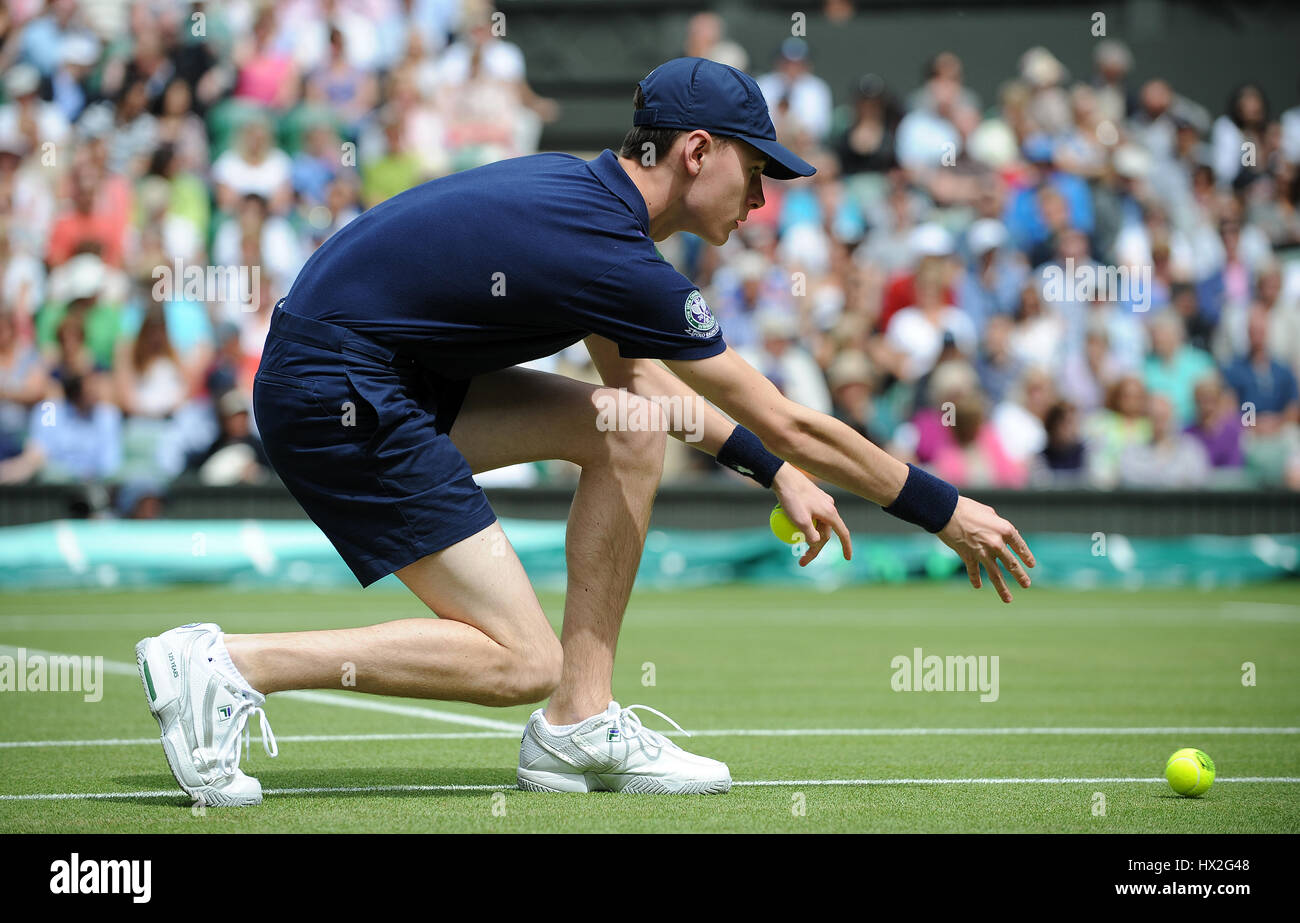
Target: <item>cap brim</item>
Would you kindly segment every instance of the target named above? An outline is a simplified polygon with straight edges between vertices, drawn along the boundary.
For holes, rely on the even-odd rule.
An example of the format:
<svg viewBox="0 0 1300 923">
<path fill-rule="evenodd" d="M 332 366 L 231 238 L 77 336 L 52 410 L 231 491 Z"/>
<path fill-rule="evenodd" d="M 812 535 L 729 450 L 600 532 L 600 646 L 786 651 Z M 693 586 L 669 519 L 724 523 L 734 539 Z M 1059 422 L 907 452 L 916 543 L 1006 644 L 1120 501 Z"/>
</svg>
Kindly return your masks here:
<svg viewBox="0 0 1300 923">
<path fill-rule="evenodd" d="M 768 162 L 762 174 L 774 179 L 785 180 L 810 176 L 816 172 L 816 168 L 794 154 L 776 141 L 741 135 L 740 138 L 768 156 Z"/>
</svg>

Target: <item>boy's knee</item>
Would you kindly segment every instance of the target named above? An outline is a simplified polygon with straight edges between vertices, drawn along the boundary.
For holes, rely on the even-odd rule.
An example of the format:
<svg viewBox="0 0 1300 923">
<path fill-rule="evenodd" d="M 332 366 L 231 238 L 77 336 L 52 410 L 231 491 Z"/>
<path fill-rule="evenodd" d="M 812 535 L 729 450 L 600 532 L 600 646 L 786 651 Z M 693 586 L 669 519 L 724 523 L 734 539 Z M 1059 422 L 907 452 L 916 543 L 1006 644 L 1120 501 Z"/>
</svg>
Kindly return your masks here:
<svg viewBox="0 0 1300 923">
<path fill-rule="evenodd" d="M 618 425 L 605 433 L 608 457 L 611 463 L 620 468 L 642 470 L 657 477 L 661 473 L 668 436 L 669 420 L 659 403 L 636 394 L 625 393 L 627 412 Z"/>
<path fill-rule="evenodd" d="M 503 659 L 497 690 L 500 705 L 519 705 L 536 703 L 548 698 L 560 683 L 562 664 L 562 649 L 558 639 L 552 638 L 551 643 L 542 645 L 537 649 L 507 653 Z"/>
</svg>

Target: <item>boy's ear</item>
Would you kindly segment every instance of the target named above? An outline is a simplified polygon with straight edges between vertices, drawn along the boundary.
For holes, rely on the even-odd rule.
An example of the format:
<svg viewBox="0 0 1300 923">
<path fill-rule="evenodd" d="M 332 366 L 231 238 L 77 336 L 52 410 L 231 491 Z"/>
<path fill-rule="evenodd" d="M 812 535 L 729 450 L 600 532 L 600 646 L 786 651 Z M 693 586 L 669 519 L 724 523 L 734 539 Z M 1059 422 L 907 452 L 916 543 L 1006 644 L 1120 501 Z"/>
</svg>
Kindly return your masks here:
<svg viewBox="0 0 1300 923">
<path fill-rule="evenodd" d="M 686 167 L 689 174 L 693 176 L 698 175 L 702 165 L 702 160 L 707 146 L 704 136 L 694 133 L 685 135 L 684 146 L 684 152 Z"/>
</svg>

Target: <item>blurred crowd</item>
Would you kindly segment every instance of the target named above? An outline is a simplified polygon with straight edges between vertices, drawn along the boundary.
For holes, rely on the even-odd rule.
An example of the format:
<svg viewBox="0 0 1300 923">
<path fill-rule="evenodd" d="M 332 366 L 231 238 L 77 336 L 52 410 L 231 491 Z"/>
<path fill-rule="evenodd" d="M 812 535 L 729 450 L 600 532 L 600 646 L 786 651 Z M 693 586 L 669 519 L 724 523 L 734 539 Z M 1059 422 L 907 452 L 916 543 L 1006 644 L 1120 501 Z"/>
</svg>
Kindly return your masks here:
<svg viewBox="0 0 1300 923">
<path fill-rule="evenodd" d="M 205 3 L 146 0 L 7 0 L 0 23 L 0 483 L 44 482 L 93 486 L 86 502 L 93 510 L 143 518 L 160 514 L 168 486 L 183 476 L 207 484 L 258 483 L 272 478 L 250 417 L 251 387 L 273 308 L 314 248 L 365 209 L 429 178 L 536 151 L 543 125 L 559 115 L 556 103 L 531 91 L 519 47 L 505 39 L 493 6 L 473 0 L 305 0 Z"/>
<path fill-rule="evenodd" d="M 878 75 L 865 73 L 841 108 L 815 69 L 809 43 L 790 37 L 757 77 L 784 143 L 819 168 L 810 179 L 765 183 L 766 202 L 721 249 L 681 240 L 670 256 L 702 285 L 728 340 L 797 402 L 835 415 L 888 450 L 963 487 L 1071 486 L 1105 488 L 1300 487 L 1300 180 L 1300 105 L 1279 113 L 1257 85 L 1238 86 L 1215 111 L 1183 95 L 1165 79 L 1135 80 L 1133 53 L 1118 40 L 1094 40 L 1091 73 L 1072 75 L 1048 48 L 1026 48 L 993 99 L 982 100 L 964 81 L 962 60 L 946 50 L 923 63 L 917 87 L 892 87 Z M 726 41 L 723 20 L 706 13 L 692 22 L 693 52 L 745 67 L 744 52 Z"/>
<path fill-rule="evenodd" d="M 1047 48 L 1025 50 L 994 99 L 983 100 L 964 82 L 961 58 L 946 51 L 925 62 L 915 88 L 867 74 L 841 94 L 816 75 L 810 44 L 793 37 L 754 67 L 714 13 L 693 16 L 678 53 L 710 57 L 756 73 L 783 141 L 819 168 L 811 179 L 765 185 L 766 201 L 722 249 L 683 234 L 661 244 L 663 254 L 699 284 L 730 342 L 795 401 L 835 415 L 874 441 L 964 487 L 1054 485 L 1170 487 L 1300 485 L 1300 268 L 1286 256 L 1300 249 L 1300 106 L 1279 113 L 1257 86 L 1241 86 L 1212 110 L 1160 79 L 1134 81 L 1132 54 L 1117 40 L 1096 41 L 1092 73 L 1072 76 Z M 287 0 L 282 3 L 10 0 L 0 16 L 0 481 L 102 485 L 91 505 L 126 516 L 157 516 L 178 476 L 209 484 L 257 483 L 271 477 L 250 416 L 251 384 L 273 307 L 315 246 L 367 208 L 426 179 L 537 150 L 542 128 L 560 109 L 529 86 L 522 51 L 499 32 L 493 6 L 479 0 Z M 541 366 L 589 377 L 581 350 L 571 350 Z M 1089 269 L 1131 268 L 1123 286 L 1085 284 Z M 675 477 L 711 471 L 707 457 L 683 452 Z M 827 14 L 852 15 L 851 4 L 828 3 Z"/>
</svg>

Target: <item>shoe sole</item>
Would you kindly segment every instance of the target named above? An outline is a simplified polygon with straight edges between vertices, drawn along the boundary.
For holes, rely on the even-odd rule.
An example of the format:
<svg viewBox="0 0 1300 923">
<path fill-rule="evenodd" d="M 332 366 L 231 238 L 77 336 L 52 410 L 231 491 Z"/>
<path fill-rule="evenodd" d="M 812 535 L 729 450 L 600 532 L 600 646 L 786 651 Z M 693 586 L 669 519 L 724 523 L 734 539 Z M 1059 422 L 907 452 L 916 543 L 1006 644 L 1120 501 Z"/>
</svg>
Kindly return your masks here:
<svg viewBox="0 0 1300 923">
<path fill-rule="evenodd" d="M 135 647 L 138 672 L 150 712 L 158 724 L 160 732 L 160 739 L 169 768 L 182 791 L 202 805 L 217 807 L 237 807 L 259 805 L 263 801 L 260 794 L 254 798 L 246 796 L 233 797 L 220 790 L 207 787 L 195 789 L 186 785 L 179 770 L 179 759 L 166 733 L 163 719 L 155 707 L 155 690 L 149 665 L 150 650 L 158 645 L 158 638 L 148 638 L 139 642 Z"/>
<path fill-rule="evenodd" d="M 629 794 L 678 795 L 703 794 L 726 794 L 731 788 L 731 779 L 696 780 L 671 786 L 656 778 L 637 775 L 609 775 L 573 773 L 559 773 L 536 770 L 519 769 L 517 775 L 518 788 L 524 791 L 554 793 L 576 793 L 609 792 Z"/>
</svg>

